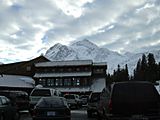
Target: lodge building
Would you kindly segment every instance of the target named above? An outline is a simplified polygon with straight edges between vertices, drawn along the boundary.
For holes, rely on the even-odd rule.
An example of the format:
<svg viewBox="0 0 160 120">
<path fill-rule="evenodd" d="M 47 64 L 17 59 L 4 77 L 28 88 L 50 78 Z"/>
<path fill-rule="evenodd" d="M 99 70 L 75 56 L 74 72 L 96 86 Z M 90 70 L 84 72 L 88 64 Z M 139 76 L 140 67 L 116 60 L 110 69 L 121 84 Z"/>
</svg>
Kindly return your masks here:
<svg viewBox="0 0 160 120">
<path fill-rule="evenodd" d="M 35 74 L 33 77 L 35 80 L 37 86 L 39 84 L 45 87 L 52 87 L 60 89 L 65 92 L 75 92 L 77 91 L 73 91 L 77 88 L 78 91 L 81 91 L 83 87 L 84 91 L 84 92 L 91 91 L 92 91 L 91 87 L 95 81 L 101 78 L 102 84 L 105 85 L 106 77 L 106 72 L 107 66 L 105 62 L 103 63 L 93 63 L 93 61 L 91 60 L 72 60 L 68 61 L 60 61 L 46 62 L 36 63 L 35 66 Z M 70 88 L 70 91 L 67 90 L 67 88 Z"/>
<path fill-rule="evenodd" d="M 21 75 L 30 77 L 35 80 L 35 86 L 37 85 L 41 85 L 44 87 L 51 87 L 59 89 L 63 92 L 83 92 L 100 91 L 105 87 L 106 83 L 106 76 L 107 64 L 104 62 L 94 62 L 91 60 L 78 60 L 58 61 L 51 61 L 44 57 L 44 56 L 40 56 L 36 58 L 29 61 L 18 62 L 16 63 L 4 64 L 0 65 L 0 70 L 1 76 L 6 75 Z"/>
</svg>

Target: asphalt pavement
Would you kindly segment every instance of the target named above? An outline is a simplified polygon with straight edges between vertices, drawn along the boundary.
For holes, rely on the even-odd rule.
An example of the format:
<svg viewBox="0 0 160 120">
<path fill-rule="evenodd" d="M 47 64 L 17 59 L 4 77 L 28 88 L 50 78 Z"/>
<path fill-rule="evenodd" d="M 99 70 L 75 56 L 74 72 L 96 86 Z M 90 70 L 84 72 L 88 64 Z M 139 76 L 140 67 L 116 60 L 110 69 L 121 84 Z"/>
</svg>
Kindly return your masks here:
<svg viewBox="0 0 160 120">
<path fill-rule="evenodd" d="M 71 120 L 95 120 L 97 119 L 93 118 L 88 119 L 87 115 L 87 111 L 84 109 L 81 109 L 77 110 L 71 110 Z M 32 120 L 32 119 L 28 111 L 23 111 L 21 112 L 21 116 L 20 120 Z"/>
</svg>

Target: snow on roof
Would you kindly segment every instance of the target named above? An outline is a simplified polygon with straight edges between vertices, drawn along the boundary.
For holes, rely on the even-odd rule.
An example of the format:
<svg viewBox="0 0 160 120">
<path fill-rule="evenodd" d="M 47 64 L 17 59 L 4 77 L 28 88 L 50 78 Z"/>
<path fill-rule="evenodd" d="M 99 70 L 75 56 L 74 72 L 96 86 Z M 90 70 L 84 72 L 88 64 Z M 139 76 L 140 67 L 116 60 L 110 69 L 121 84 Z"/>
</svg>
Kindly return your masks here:
<svg viewBox="0 0 160 120">
<path fill-rule="evenodd" d="M 97 62 L 92 64 L 95 66 L 106 66 L 107 64 L 107 62 Z"/>
<path fill-rule="evenodd" d="M 35 66 L 38 67 L 48 67 L 61 66 L 71 66 L 84 65 L 91 65 L 92 64 L 92 60 L 71 60 L 69 61 L 59 61 L 45 62 L 36 63 Z"/>
<path fill-rule="evenodd" d="M 4 75 L 0 76 L 0 86 L 6 87 L 4 86 L 9 87 L 22 87 L 33 88 L 35 83 L 35 82 L 32 78 L 25 76 L 11 75 Z"/>
<path fill-rule="evenodd" d="M 76 73 L 73 72 L 71 73 L 37 73 L 33 76 L 36 78 L 45 77 L 66 77 L 73 76 L 71 77 L 80 76 L 91 76 L 91 72 L 74 72 Z"/>
<path fill-rule="evenodd" d="M 91 86 L 90 91 L 97 92 L 102 92 L 103 88 L 107 87 L 106 86 L 105 78 L 98 78 L 100 79 L 95 79 L 92 85 Z"/>
</svg>

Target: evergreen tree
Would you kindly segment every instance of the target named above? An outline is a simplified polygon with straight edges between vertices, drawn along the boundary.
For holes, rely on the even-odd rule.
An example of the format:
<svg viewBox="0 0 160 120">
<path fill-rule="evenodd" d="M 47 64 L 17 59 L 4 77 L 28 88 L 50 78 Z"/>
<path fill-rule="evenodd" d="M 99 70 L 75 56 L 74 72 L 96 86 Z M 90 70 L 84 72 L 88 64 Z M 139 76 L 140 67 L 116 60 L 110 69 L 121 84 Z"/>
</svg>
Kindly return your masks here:
<svg viewBox="0 0 160 120">
<path fill-rule="evenodd" d="M 129 77 L 128 68 L 127 63 L 125 66 L 125 71 L 124 75 L 125 77 L 125 81 L 129 81 Z"/>
<path fill-rule="evenodd" d="M 116 82 L 129 81 L 128 67 L 126 63 L 125 68 L 126 69 L 123 68 L 122 70 L 119 64 L 117 70 L 118 71 L 114 70 L 113 76 L 112 77 L 110 77 L 114 79 L 112 81 Z"/>
<path fill-rule="evenodd" d="M 141 74 L 140 76 L 141 66 L 141 59 L 139 59 L 137 63 L 136 69 L 134 71 L 134 80 L 137 81 L 141 80 Z"/>
<path fill-rule="evenodd" d="M 140 71 L 141 80 L 147 80 L 146 73 L 147 75 L 147 62 L 145 54 L 144 55 L 143 53 L 142 58 L 141 64 Z"/>
<path fill-rule="evenodd" d="M 146 70 L 147 66 L 147 60 L 145 54 L 142 55 L 141 68 L 142 70 Z"/>
<path fill-rule="evenodd" d="M 108 72 L 106 79 L 106 86 L 110 85 L 113 81 L 112 82 L 111 76 Z"/>
<path fill-rule="evenodd" d="M 157 67 L 154 56 L 152 53 L 149 53 L 148 56 L 148 64 L 147 75 L 148 81 L 150 81 L 154 83 L 156 81 L 157 71 Z"/>
<path fill-rule="evenodd" d="M 148 63 L 149 67 L 154 67 L 154 66 L 156 62 L 155 61 L 154 54 L 150 53 L 148 55 Z"/>
<path fill-rule="evenodd" d="M 157 80 L 160 80 L 160 61 L 159 64 L 156 66 L 158 66 L 157 75 Z"/>
</svg>

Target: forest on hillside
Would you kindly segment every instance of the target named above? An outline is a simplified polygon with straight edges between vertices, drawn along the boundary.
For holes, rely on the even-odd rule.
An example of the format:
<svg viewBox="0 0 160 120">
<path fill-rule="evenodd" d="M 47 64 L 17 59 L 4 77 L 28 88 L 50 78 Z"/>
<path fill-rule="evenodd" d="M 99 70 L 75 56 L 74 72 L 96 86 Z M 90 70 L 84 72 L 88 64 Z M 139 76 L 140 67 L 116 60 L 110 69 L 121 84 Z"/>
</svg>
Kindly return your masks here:
<svg viewBox="0 0 160 120">
<path fill-rule="evenodd" d="M 146 56 L 147 55 L 143 54 L 141 59 L 138 60 L 136 67 L 133 72 L 134 73 L 133 75 L 129 75 L 128 71 L 128 67 L 126 63 L 125 68 L 121 68 L 121 67 L 119 64 L 117 70 L 114 70 L 113 74 L 109 74 L 108 72 L 107 77 L 107 84 L 111 84 L 111 83 L 115 82 L 130 81 L 128 80 L 135 81 L 149 81 L 153 83 L 154 83 L 159 80 L 160 80 L 160 62 L 156 63 L 158 62 L 155 61 L 154 54 L 150 53 Z"/>
</svg>

